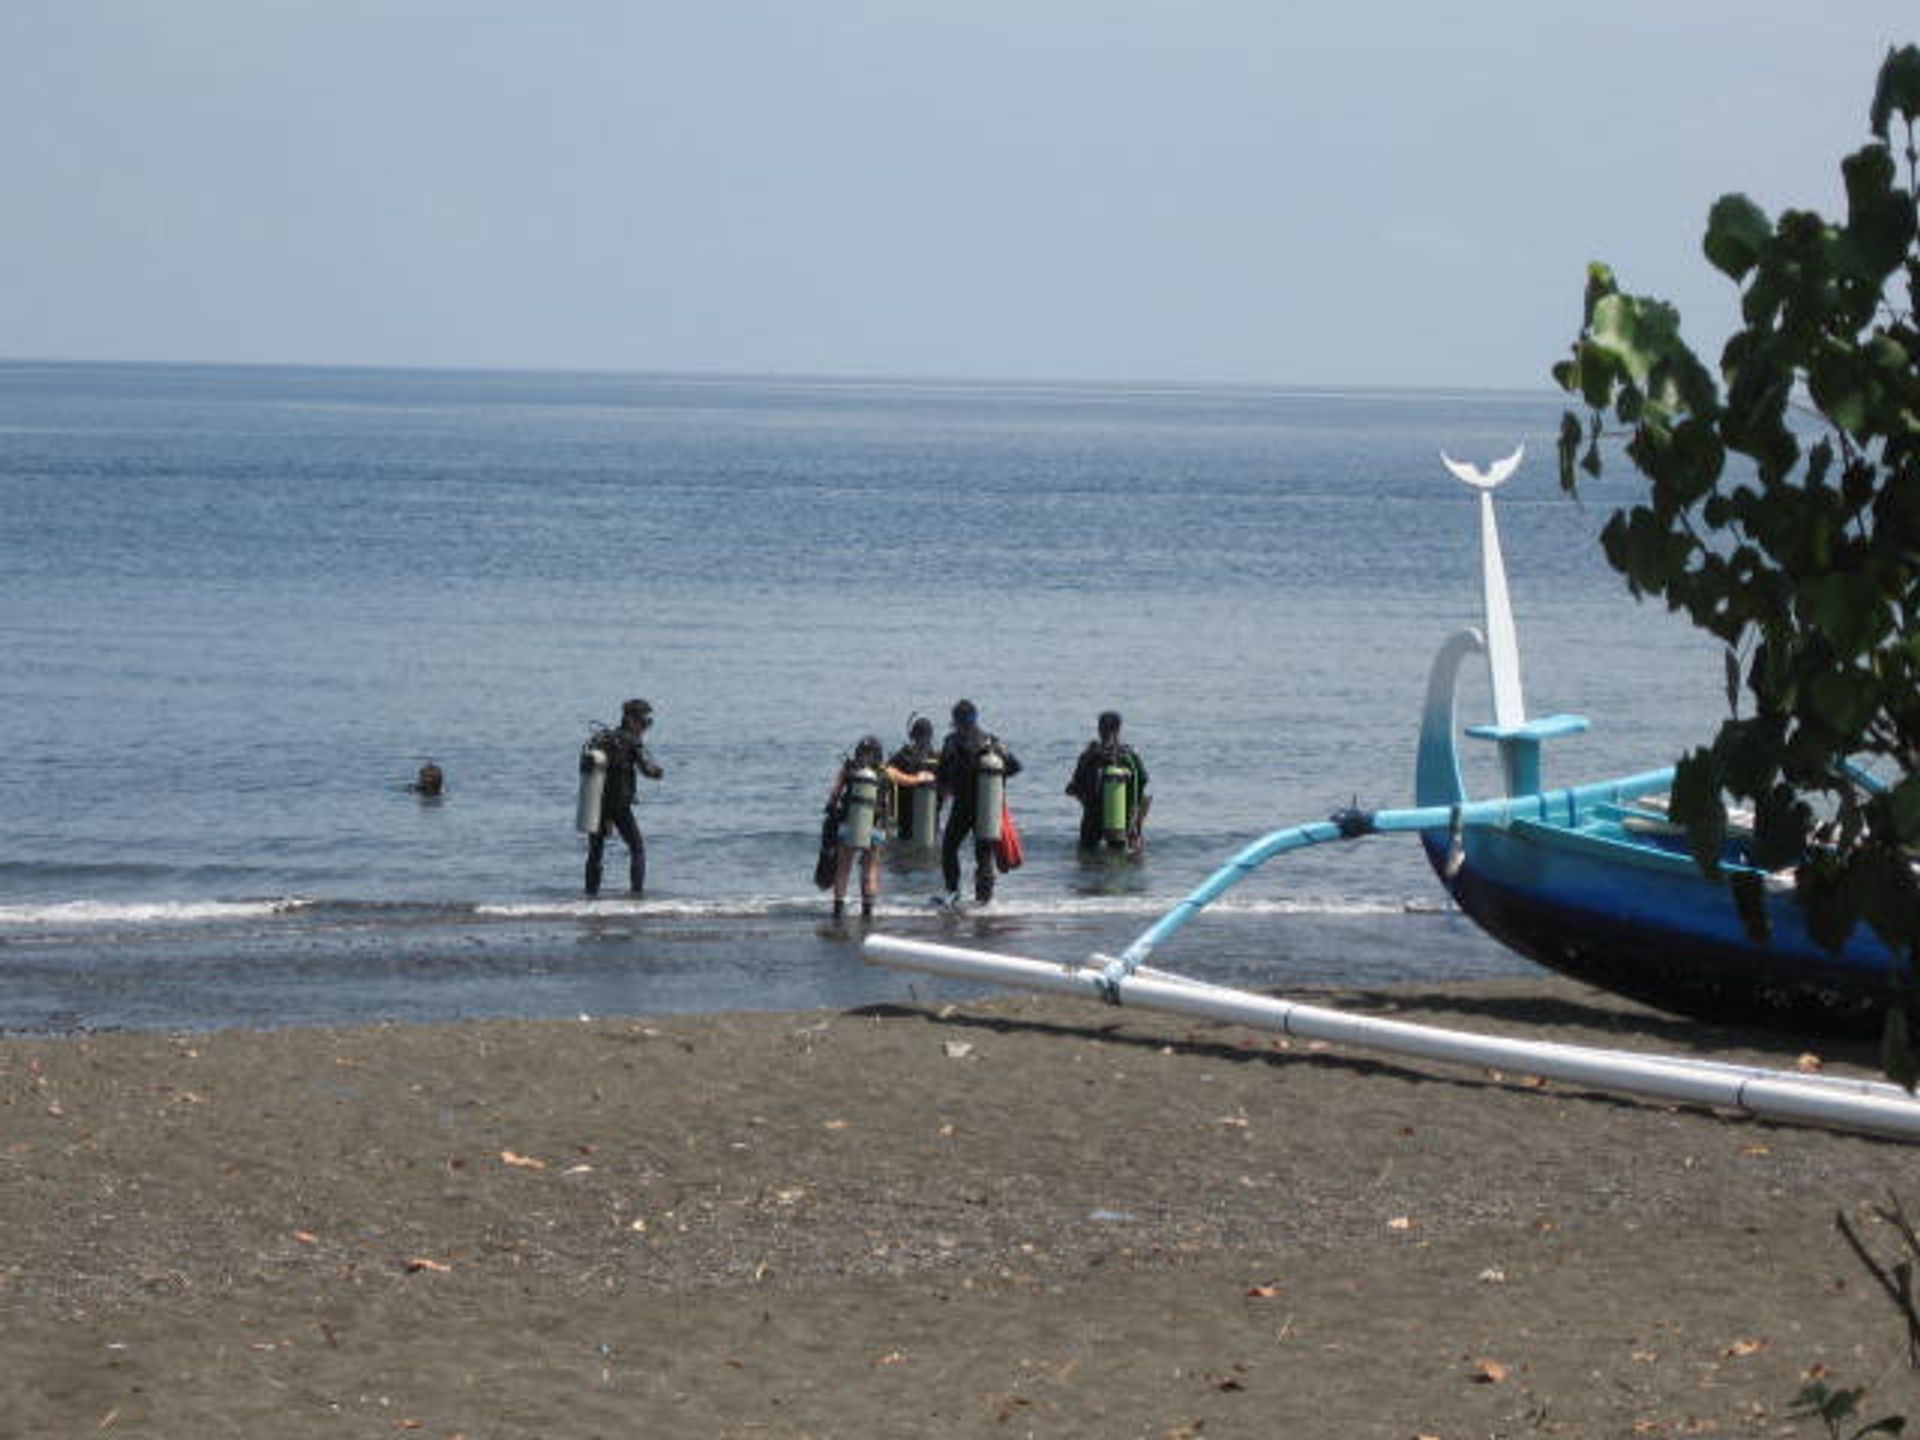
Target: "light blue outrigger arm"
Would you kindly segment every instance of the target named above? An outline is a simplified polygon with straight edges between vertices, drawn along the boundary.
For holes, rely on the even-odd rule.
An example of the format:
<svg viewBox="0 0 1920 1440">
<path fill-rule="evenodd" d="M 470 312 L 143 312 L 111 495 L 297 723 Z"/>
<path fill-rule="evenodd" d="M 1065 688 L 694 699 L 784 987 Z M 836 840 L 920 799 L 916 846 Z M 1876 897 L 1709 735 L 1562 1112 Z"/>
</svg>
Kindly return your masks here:
<svg viewBox="0 0 1920 1440">
<path fill-rule="evenodd" d="M 1672 767 L 1550 793 L 1542 790 L 1541 748 L 1546 740 L 1586 731 L 1586 718 L 1567 714 L 1527 720 L 1521 686 L 1517 638 L 1495 520 L 1492 492 L 1515 471 L 1524 449 L 1482 471 L 1441 456 L 1450 472 L 1478 491 L 1486 635 L 1468 628 L 1447 638 L 1429 673 L 1416 768 L 1416 808 L 1371 812 L 1349 809 L 1320 822 L 1275 831 L 1247 846 L 1115 957 L 1102 956 L 1101 991 L 1111 1003 L 1119 1003 L 1121 984 L 1164 942 L 1214 900 L 1274 856 L 1336 840 L 1386 833 L 1445 831 L 1449 837 L 1445 876 L 1450 888 L 1464 856 L 1465 831 L 1474 827 L 1502 827 L 1519 817 L 1573 823 L 1583 807 L 1602 802 L 1618 803 L 1671 787 Z M 1493 692 L 1494 724 L 1469 727 L 1467 734 L 1499 745 L 1505 795 L 1476 802 L 1467 801 L 1455 743 L 1458 674 L 1466 658 L 1487 655 Z"/>
<path fill-rule="evenodd" d="M 1275 856 L 1329 842 L 1388 833 L 1446 832 L 1457 849 L 1466 831 L 1478 827 L 1503 827 L 1516 819 L 1569 822 L 1595 803 L 1618 803 L 1670 788 L 1673 774 L 1671 766 L 1621 778 L 1524 796 L 1506 796 L 1472 802 L 1370 812 L 1354 809 L 1340 812 L 1325 821 L 1300 825 L 1273 832 L 1243 849 L 1115 957 L 1095 956 L 1102 961 L 1102 991 L 1108 1000 L 1119 1004 L 1121 985 L 1157 948 L 1218 897 Z"/>
</svg>

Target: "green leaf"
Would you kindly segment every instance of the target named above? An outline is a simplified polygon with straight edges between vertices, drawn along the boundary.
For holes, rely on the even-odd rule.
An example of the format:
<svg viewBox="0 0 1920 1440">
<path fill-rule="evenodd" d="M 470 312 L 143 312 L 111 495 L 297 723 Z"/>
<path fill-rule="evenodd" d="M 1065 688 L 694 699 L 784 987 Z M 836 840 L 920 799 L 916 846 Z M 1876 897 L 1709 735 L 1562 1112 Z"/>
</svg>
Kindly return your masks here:
<svg viewBox="0 0 1920 1440">
<path fill-rule="evenodd" d="M 1818 855 L 1799 867 L 1796 873 L 1797 895 L 1804 912 L 1810 937 L 1824 948 L 1838 954 L 1856 927 L 1857 919 L 1848 890 L 1843 865 L 1831 855 Z"/>
<path fill-rule="evenodd" d="M 1809 393 L 1821 412 L 1837 427 L 1856 437 L 1865 435 L 1876 406 L 1877 390 L 1873 376 L 1860 362 L 1858 352 L 1837 347 L 1824 348 L 1812 361 L 1808 375 Z"/>
<path fill-rule="evenodd" d="M 1559 480 L 1563 493 L 1577 496 L 1578 480 L 1575 468 L 1584 439 L 1584 430 L 1578 418 L 1571 412 L 1563 412 L 1557 439 L 1557 456 Z M 1562 389 L 1575 388 L 1562 379 Z"/>
<path fill-rule="evenodd" d="M 1889 118 L 1897 111 L 1910 121 L 1920 116 L 1920 47 L 1908 45 L 1890 51 L 1880 70 L 1870 112 L 1872 132 L 1883 139 L 1888 138 Z"/>
<path fill-rule="evenodd" d="M 1798 799 L 1789 785 L 1768 785 L 1756 802 L 1750 853 L 1753 864 L 1761 870 L 1776 870 L 1792 866 L 1807 852 L 1813 820 L 1809 807 Z"/>
<path fill-rule="evenodd" d="M 1727 820 L 1716 758 L 1706 749 L 1696 749 L 1677 763 L 1669 808 L 1674 819 L 1687 827 L 1691 852 L 1699 868 L 1709 876 L 1718 874 L 1725 841 Z"/>
<path fill-rule="evenodd" d="M 1765 716 L 1756 716 L 1750 719 L 1726 722 L 1722 727 L 1713 747 L 1717 782 L 1725 789 L 1737 795 L 1757 798 L 1770 792 L 1777 774 L 1780 728 L 1777 721 Z"/>
<path fill-rule="evenodd" d="M 1588 329 L 1595 349 L 1615 363 L 1634 382 L 1642 386 L 1657 366 L 1668 358 L 1678 342 L 1679 322 L 1677 310 L 1665 303 L 1613 292 L 1601 297 L 1595 304 Z"/>
<path fill-rule="evenodd" d="M 1898 950 L 1915 931 L 1915 920 L 1920 897 L 1912 870 L 1899 850 L 1869 841 L 1851 855 L 1846 868 L 1850 902 L 1855 910 L 1888 945 Z"/>
<path fill-rule="evenodd" d="M 1602 413 L 1612 406 L 1616 382 L 1616 367 L 1610 355 L 1590 343 L 1582 342 L 1577 350 L 1577 356 L 1572 368 L 1578 379 L 1582 398 L 1591 410 Z"/>
<path fill-rule="evenodd" d="M 1835 571 L 1801 578 L 1796 590 L 1796 607 L 1804 624 L 1817 628 L 1842 656 L 1854 656 L 1864 651 L 1885 631 L 1887 620 L 1884 605 L 1870 577 L 1857 572 Z"/>
<path fill-rule="evenodd" d="M 1708 260 L 1718 269 L 1738 282 L 1757 264 L 1761 252 L 1772 236 L 1771 222 L 1759 206 L 1742 194 L 1729 194 L 1720 198 L 1711 209 L 1703 247 Z"/>
<path fill-rule="evenodd" d="M 1845 258 L 1858 279 L 1872 283 L 1862 321 L 1872 312 L 1872 303 L 1884 278 L 1899 266 L 1912 243 L 1915 231 L 1914 198 L 1896 189 L 1897 179 L 1893 159 L 1883 145 L 1864 147 L 1843 164 L 1849 200 Z"/>
<path fill-rule="evenodd" d="M 1872 676 L 1850 669 L 1830 669 L 1814 675 L 1807 685 L 1808 708 L 1842 743 L 1861 732 L 1878 707 L 1880 691 Z"/>
</svg>

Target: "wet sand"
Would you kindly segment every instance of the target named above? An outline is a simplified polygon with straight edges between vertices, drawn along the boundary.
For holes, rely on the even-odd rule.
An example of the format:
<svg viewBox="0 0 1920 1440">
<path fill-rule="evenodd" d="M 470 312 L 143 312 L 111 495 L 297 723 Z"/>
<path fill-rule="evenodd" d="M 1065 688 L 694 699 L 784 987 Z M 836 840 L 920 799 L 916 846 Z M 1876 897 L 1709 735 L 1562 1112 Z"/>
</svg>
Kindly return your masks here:
<svg viewBox="0 0 1920 1440">
<path fill-rule="evenodd" d="M 1787 1406 L 1808 1377 L 1869 1388 L 1864 1414 L 1920 1413 L 1903 1323 L 1835 1231 L 1843 1209 L 1889 1259 L 1894 1238 L 1870 1213 L 1893 1193 L 1920 1210 L 1916 1147 L 1306 1044 L 1232 1027 L 1062 1001 L 1013 998 L 953 1008 L 0 1040 L 0 1436 L 1085 1436 L 1089 1437 L 1815 1435 Z M 1791 1065 L 1802 1047 L 1673 1021 L 1557 979 L 1312 997 L 1474 1029 Z M 1871 1073 L 1871 1055 L 1832 1047 L 1826 1068 Z"/>
</svg>

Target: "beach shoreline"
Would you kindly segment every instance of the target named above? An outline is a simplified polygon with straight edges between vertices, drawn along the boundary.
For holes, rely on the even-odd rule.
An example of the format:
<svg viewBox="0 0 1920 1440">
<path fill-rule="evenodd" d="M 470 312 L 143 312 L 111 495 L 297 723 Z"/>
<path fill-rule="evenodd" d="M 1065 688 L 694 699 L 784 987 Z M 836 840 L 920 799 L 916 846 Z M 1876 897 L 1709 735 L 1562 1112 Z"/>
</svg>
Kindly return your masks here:
<svg viewBox="0 0 1920 1440">
<path fill-rule="evenodd" d="M 1913 1147 L 1489 1073 L 1402 1061 L 1215 1024 L 1066 1001 L 1011 997 L 946 1006 L 349 1028 L 0 1038 L 0 1435 L 852 1436 L 1785 1435 L 1818 1433 L 1787 1406 L 1808 1379 L 1870 1387 L 1862 1414 L 1920 1413 L 1901 1321 L 1835 1231 L 1838 1210 L 1892 1256 L 1873 1211 L 1912 1183 Z M 1479 1030 L 1788 1066 L 1802 1047 L 1673 1020 L 1567 981 L 1544 977 L 1312 994 L 1316 1001 Z M 1833 1045 L 1821 1057 L 1833 1072 L 1872 1074 L 1870 1052 Z"/>
</svg>

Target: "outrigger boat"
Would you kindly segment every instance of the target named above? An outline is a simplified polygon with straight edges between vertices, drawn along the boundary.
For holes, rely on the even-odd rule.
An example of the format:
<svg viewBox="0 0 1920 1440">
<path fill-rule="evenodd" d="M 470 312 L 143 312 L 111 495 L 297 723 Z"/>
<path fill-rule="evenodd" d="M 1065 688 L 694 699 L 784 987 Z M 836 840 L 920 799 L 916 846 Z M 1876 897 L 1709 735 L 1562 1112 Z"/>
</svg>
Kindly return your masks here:
<svg viewBox="0 0 1920 1440">
<path fill-rule="evenodd" d="M 1837 954 L 1814 942 L 1793 899 L 1791 874 L 1762 875 L 1771 933 L 1764 945 L 1748 938 L 1726 879 L 1704 876 L 1664 803 L 1674 775 L 1672 767 L 1556 790 L 1543 786 L 1541 758 L 1544 743 L 1586 730 L 1580 716 L 1526 717 L 1517 643 L 1492 494 L 1519 467 L 1522 450 L 1485 471 L 1441 457 L 1451 472 L 1478 491 L 1485 631 L 1461 630 L 1444 642 L 1430 670 L 1416 763 L 1414 808 L 1347 812 L 1273 832 L 1246 847 L 1119 953 L 1072 967 L 878 935 L 868 937 L 865 953 L 879 963 L 1223 1018 L 1439 1059 L 1503 1066 L 1614 1088 L 1920 1138 L 1920 1105 L 1897 1087 L 1470 1035 L 1329 1011 L 1199 982 L 1145 964 L 1160 946 L 1227 890 L 1275 856 L 1311 846 L 1383 834 L 1413 832 L 1458 907 L 1494 938 L 1553 970 L 1668 1011 L 1714 1020 L 1760 1022 L 1805 1033 L 1863 1031 L 1878 1025 L 1900 973 L 1896 956 L 1863 926 Z M 1463 732 L 1497 746 L 1504 794 L 1474 801 L 1466 793 L 1457 743 L 1457 690 L 1463 666 L 1472 655 L 1487 656 L 1494 720 Z M 1723 870 L 1752 869 L 1737 833 L 1722 858 Z"/>
<path fill-rule="evenodd" d="M 1416 824 L 1429 860 L 1459 907 L 1495 939 L 1551 969 L 1664 1010 L 1717 1021 L 1756 1023 L 1806 1034 L 1877 1031 L 1899 973 L 1896 955 L 1864 924 L 1838 953 L 1813 940 L 1794 896 L 1792 874 L 1757 871 L 1736 823 L 1720 858 L 1723 871 L 1755 874 L 1765 895 L 1770 937 L 1762 944 L 1747 936 L 1726 878 L 1707 877 L 1693 858 L 1685 831 L 1666 814 L 1672 767 L 1572 789 L 1544 790 L 1539 755 L 1544 741 L 1586 730 L 1584 717 L 1563 715 L 1529 721 L 1521 694 L 1518 651 L 1493 509 L 1493 491 L 1518 463 L 1519 452 L 1486 475 L 1448 460 L 1449 469 L 1479 490 L 1487 637 L 1464 631 L 1444 644 L 1430 674 L 1416 769 L 1416 802 L 1423 810 L 1445 809 L 1446 825 Z M 1456 745 L 1455 695 L 1462 661 L 1483 647 L 1489 656 L 1495 720 L 1464 733 L 1498 744 L 1506 796 L 1476 804 L 1466 797 Z"/>
</svg>

